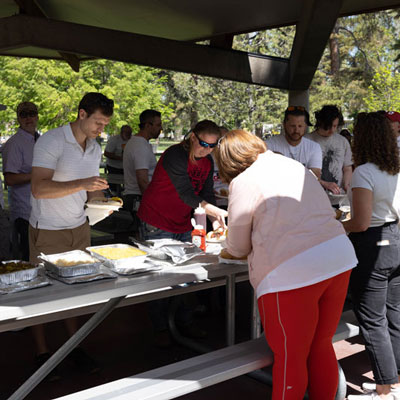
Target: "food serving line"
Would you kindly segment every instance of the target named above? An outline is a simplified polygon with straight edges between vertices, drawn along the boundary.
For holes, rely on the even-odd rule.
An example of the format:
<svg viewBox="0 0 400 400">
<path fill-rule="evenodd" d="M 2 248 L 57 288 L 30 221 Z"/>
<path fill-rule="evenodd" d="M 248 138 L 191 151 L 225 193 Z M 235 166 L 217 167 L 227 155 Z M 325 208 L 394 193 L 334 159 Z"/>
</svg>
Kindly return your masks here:
<svg viewBox="0 0 400 400">
<path fill-rule="evenodd" d="M 192 346 L 197 351 L 210 353 L 164 367 L 124 380 L 116 381 L 65 397 L 75 399 L 95 398 L 100 393 L 109 392 L 105 399 L 123 398 L 158 399 L 170 399 L 256 370 L 272 363 L 272 354 L 263 338 L 256 340 L 260 335 L 260 323 L 257 312 L 257 301 L 253 302 L 252 313 L 251 340 L 235 346 L 235 282 L 248 280 L 247 262 L 222 259 L 215 255 L 201 252 L 196 246 L 180 242 L 166 247 L 176 262 L 177 253 L 185 253 L 182 259 L 191 259 L 178 265 L 172 263 L 153 259 L 144 261 L 151 270 L 147 273 L 136 274 L 127 276 L 116 274 L 112 267 L 105 275 L 113 274 L 112 279 L 104 279 L 82 283 L 80 275 L 71 278 L 57 276 L 55 281 L 51 280 L 51 285 L 0 296 L 0 332 L 82 315 L 94 313 L 88 321 L 40 368 L 22 385 L 16 390 L 9 400 L 19 400 L 25 398 L 69 353 L 117 307 L 129 305 L 206 289 L 226 285 L 226 340 L 228 347 L 224 349 L 213 351 L 180 336 L 173 323 L 173 318 L 169 318 L 171 332 L 181 344 Z M 344 339 L 358 334 L 358 327 L 344 320 L 339 325 L 333 341 Z M 338 391 L 337 399 L 342 399 L 341 394 L 345 388 L 344 374 L 340 374 L 342 391 Z M 269 378 L 259 373 L 256 378 L 269 383 Z M 144 271 L 140 263 L 131 267 L 137 271 Z M 126 245 L 107 245 L 119 247 L 123 252 Z M 65 263 L 68 253 L 60 253 Z M 55 270 L 46 269 L 52 278 Z M 153 247 L 153 257 L 160 250 Z M 126 265 L 123 265 L 119 272 L 126 272 Z M 104 274 L 103 269 L 107 269 L 103 264 L 100 274 Z M 139 384 L 131 385 L 132 379 Z M 82 269 L 84 263 L 77 266 Z M 82 260 L 81 253 L 77 259 Z M 88 249 L 96 250 L 96 246 Z M 219 254 L 220 244 L 217 249 Z"/>
<path fill-rule="evenodd" d="M 231 264 L 219 263 L 217 255 L 205 254 L 196 257 L 178 266 L 172 265 L 168 266 L 164 265 L 161 270 L 144 274 L 125 276 L 119 276 L 115 279 L 100 280 L 92 282 L 69 285 L 54 280 L 49 286 L 0 296 L 0 332 L 34 325 L 86 314 L 95 313 L 64 345 L 11 396 L 10 400 L 23 399 L 41 382 L 52 369 L 56 366 L 94 329 L 117 307 L 144 302 L 224 285 L 227 287 L 226 336 L 228 345 L 234 344 L 235 338 L 235 282 L 248 279 L 247 264 Z"/>
</svg>

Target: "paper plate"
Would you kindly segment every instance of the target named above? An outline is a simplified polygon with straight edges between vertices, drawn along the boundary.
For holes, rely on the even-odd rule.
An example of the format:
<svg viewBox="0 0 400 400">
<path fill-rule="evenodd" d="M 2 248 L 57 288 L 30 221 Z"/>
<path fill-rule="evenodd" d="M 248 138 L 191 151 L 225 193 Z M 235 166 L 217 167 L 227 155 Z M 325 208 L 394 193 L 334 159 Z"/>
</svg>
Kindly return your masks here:
<svg viewBox="0 0 400 400">
<path fill-rule="evenodd" d="M 221 244 L 226 241 L 226 236 L 225 236 L 221 239 L 220 237 L 219 239 L 215 238 L 206 238 L 206 242 L 211 243 L 217 243 Z"/>
<path fill-rule="evenodd" d="M 113 210 L 115 211 L 122 207 L 122 205 L 120 204 L 110 204 L 106 202 L 104 204 L 96 203 L 91 203 L 89 202 L 85 204 L 88 208 L 101 209 Z"/>
</svg>

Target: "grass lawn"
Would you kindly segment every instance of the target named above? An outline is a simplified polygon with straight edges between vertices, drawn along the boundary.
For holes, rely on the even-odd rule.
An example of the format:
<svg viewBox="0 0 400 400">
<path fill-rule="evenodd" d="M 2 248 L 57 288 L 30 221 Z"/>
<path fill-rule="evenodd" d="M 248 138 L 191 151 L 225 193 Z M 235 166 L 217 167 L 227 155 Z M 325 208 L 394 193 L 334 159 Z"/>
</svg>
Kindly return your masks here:
<svg viewBox="0 0 400 400">
<path fill-rule="evenodd" d="M 163 152 L 165 150 L 169 147 L 180 142 L 177 142 L 169 140 L 165 140 L 161 141 L 161 139 L 158 144 L 157 151 L 159 153 Z M 151 140 L 150 143 L 156 142 L 153 140 Z"/>
</svg>

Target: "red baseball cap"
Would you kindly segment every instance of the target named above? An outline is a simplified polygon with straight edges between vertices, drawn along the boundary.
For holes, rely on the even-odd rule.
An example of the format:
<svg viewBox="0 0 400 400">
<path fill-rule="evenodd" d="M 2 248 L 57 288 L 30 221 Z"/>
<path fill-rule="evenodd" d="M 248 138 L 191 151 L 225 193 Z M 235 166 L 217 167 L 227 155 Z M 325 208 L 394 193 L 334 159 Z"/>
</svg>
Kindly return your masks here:
<svg viewBox="0 0 400 400">
<path fill-rule="evenodd" d="M 400 113 L 395 111 L 389 111 L 385 113 L 385 115 L 390 121 L 395 122 L 399 122 L 400 124 Z"/>
</svg>

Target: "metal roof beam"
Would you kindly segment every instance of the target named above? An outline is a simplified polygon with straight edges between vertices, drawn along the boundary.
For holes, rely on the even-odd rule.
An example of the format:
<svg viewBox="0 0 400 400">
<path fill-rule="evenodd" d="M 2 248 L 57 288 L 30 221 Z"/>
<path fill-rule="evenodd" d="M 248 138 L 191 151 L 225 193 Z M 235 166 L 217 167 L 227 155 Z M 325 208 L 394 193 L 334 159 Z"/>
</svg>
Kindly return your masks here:
<svg viewBox="0 0 400 400">
<path fill-rule="evenodd" d="M 303 5 L 302 14 L 296 28 L 296 33 L 290 58 L 290 82 L 289 86 L 291 90 L 305 90 L 309 88 L 331 33 L 334 27 L 342 6 L 343 0 L 305 0 Z"/>
<path fill-rule="evenodd" d="M 228 49 L 231 49 L 233 44 L 234 35 L 222 35 L 220 36 L 214 37 L 210 39 L 210 46 L 212 47 Z"/>
<path fill-rule="evenodd" d="M 35 0 L 14 0 L 20 9 L 20 13 L 26 15 L 42 18 L 47 18 L 47 16 L 44 12 L 38 5 Z M 68 54 L 63 52 L 59 52 L 59 54 L 70 66 L 75 72 L 79 72 L 80 62 L 79 58 L 74 54 Z"/>
<path fill-rule="evenodd" d="M 50 49 L 69 54 L 77 53 L 88 56 L 144 65 L 190 73 L 197 74 L 284 89 L 288 89 L 289 75 L 289 60 L 231 50 L 215 48 L 208 46 L 135 34 L 131 33 L 88 26 L 23 15 L 17 15 L 0 19 L 0 49 L 20 47 L 22 45 Z"/>
</svg>

